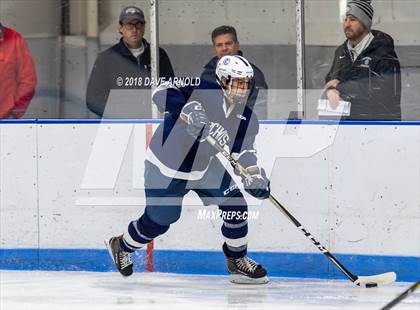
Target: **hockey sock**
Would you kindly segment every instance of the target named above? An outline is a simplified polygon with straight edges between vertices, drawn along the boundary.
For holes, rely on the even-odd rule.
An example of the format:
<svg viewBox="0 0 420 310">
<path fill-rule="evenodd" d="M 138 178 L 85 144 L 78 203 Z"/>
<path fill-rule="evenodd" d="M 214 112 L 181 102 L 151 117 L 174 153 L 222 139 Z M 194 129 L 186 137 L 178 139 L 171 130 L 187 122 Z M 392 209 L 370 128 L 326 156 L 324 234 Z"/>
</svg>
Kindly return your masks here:
<svg viewBox="0 0 420 310">
<path fill-rule="evenodd" d="M 145 213 L 136 221 L 132 221 L 128 226 L 127 230 L 124 234 L 122 239 L 120 243 L 121 248 L 127 252 L 133 252 L 138 249 L 141 248 L 158 236 L 163 234 L 169 229 L 169 225 L 161 225 L 154 222 L 148 217 L 147 213 Z"/>
</svg>

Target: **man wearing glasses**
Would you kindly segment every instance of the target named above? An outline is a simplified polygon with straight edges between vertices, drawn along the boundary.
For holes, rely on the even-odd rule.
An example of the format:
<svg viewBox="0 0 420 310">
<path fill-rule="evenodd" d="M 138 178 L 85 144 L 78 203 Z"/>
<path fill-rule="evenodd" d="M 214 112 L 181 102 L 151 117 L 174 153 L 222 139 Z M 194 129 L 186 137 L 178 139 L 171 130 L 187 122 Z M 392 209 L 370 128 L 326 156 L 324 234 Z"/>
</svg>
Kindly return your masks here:
<svg viewBox="0 0 420 310">
<path fill-rule="evenodd" d="M 143 12 L 140 8 L 133 6 L 123 8 L 119 20 L 118 30 L 121 35 L 120 41 L 99 55 L 92 70 L 88 84 L 86 98 L 88 108 L 100 117 L 123 118 L 151 118 L 150 88 L 154 82 L 150 78 L 151 73 L 150 56 L 150 45 L 144 38 L 145 27 L 146 23 Z M 169 58 L 165 50 L 159 47 L 159 76 L 167 80 L 174 77 L 174 72 Z"/>
</svg>

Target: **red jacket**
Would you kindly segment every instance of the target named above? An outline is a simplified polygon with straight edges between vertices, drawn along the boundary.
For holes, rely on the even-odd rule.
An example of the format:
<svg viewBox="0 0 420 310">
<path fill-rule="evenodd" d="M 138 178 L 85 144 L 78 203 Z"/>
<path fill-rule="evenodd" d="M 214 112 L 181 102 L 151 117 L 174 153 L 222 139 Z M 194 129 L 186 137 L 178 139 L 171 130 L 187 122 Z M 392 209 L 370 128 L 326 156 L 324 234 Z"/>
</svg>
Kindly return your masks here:
<svg viewBox="0 0 420 310">
<path fill-rule="evenodd" d="M 36 76 L 35 67 L 27 45 L 21 35 L 15 31 L 7 27 L 3 27 L 3 36 L 0 37 L 0 118 L 19 118 L 23 116 L 29 104 L 35 93 L 35 89 L 37 80 Z"/>
</svg>

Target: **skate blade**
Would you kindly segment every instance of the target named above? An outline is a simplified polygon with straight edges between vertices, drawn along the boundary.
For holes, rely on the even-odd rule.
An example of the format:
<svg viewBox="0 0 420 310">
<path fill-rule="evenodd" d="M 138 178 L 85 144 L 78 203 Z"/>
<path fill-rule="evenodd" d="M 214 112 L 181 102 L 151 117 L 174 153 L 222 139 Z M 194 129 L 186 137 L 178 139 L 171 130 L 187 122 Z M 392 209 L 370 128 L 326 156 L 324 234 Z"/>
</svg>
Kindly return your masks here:
<svg viewBox="0 0 420 310">
<path fill-rule="evenodd" d="M 107 239 L 109 240 L 104 240 L 105 245 L 111 258 L 114 263 L 116 268 L 117 268 L 117 272 L 118 271 L 118 269 L 116 265 L 110 244 L 110 240 L 112 239 Z M 123 278 L 128 278 L 129 276 L 124 275 L 120 272 L 118 272 Z"/>
<path fill-rule="evenodd" d="M 267 276 L 266 276 L 259 278 L 252 278 L 239 274 L 231 274 L 229 278 L 229 280 L 231 283 L 238 284 L 265 284 L 269 282 L 269 280 Z"/>
<path fill-rule="evenodd" d="M 117 264 L 115 261 L 112 251 L 110 243 L 110 240 L 113 238 L 106 240 L 104 240 L 105 245 L 108 250 L 108 252 L 118 272 L 122 277 L 126 279 L 127 278 L 131 276 L 133 274 L 126 275 L 122 274 L 118 269 Z"/>
<path fill-rule="evenodd" d="M 110 239 L 106 240 L 104 240 L 104 243 L 112 260 L 114 263 L 115 265 L 115 262 L 112 252 L 110 245 Z"/>
</svg>

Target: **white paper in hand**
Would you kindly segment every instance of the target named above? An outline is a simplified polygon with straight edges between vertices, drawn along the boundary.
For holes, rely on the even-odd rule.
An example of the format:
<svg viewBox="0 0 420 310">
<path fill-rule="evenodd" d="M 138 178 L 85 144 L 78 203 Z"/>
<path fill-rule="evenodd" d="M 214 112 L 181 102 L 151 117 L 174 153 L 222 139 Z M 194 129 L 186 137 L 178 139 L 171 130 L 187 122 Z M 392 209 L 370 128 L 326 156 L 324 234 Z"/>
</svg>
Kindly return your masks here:
<svg viewBox="0 0 420 310">
<path fill-rule="evenodd" d="M 329 101 L 328 99 L 319 99 L 317 108 L 319 117 L 320 116 L 349 116 L 350 114 L 351 106 L 351 102 L 345 101 L 340 100 L 338 105 L 336 109 L 334 109 L 330 106 Z"/>
</svg>

